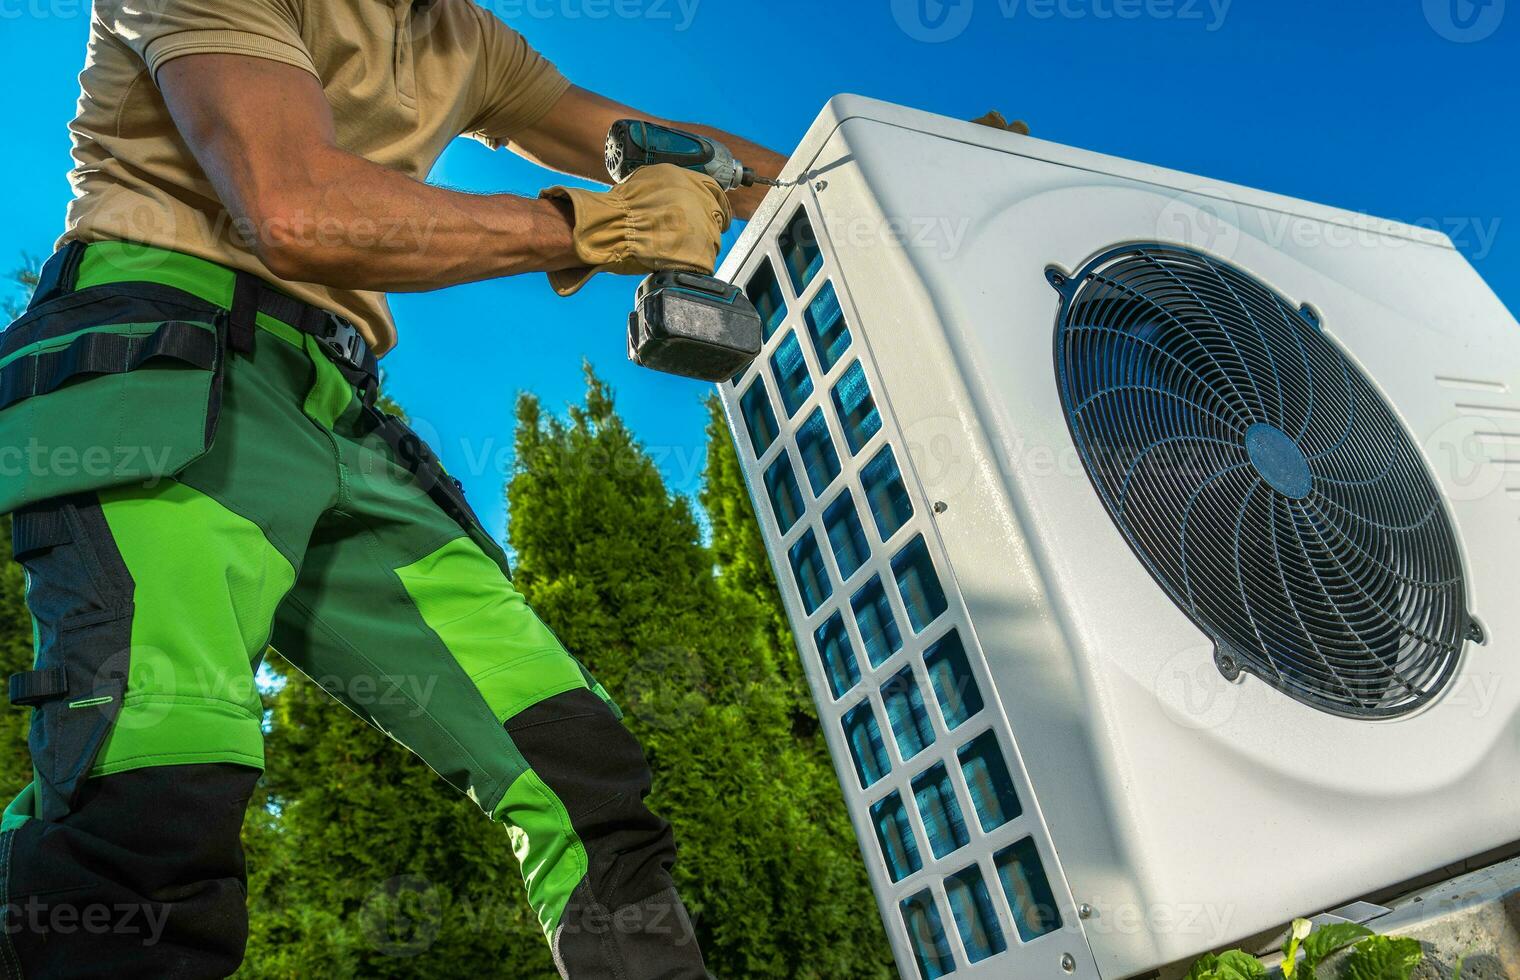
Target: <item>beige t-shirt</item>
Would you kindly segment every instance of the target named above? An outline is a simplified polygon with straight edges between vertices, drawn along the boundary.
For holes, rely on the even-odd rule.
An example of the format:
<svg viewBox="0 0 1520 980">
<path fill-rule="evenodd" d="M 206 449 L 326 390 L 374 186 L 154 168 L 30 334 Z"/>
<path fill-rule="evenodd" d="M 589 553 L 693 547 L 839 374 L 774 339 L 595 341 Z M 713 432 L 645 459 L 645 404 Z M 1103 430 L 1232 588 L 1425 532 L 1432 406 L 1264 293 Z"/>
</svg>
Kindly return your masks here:
<svg viewBox="0 0 1520 980">
<path fill-rule="evenodd" d="M 378 353 L 394 347 L 397 333 L 383 294 L 277 280 L 248 248 L 249 232 L 228 214 L 175 127 L 153 78 L 173 58 L 198 53 L 234 53 L 275 60 L 310 72 L 320 80 L 333 110 L 338 146 L 371 161 L 422 179 L 452 139 L 466 133 L 496 147 L 544 117 L 570 84 L 517 33 L 470 0 L 95 0 L 77 117 L 71 124 L 74 192 L 62 241 L 111 239 L 145 243 L 199 256 L 276 282 L 296 297 L 353 319 Z M 368 235 L 380 245 L 385 235 L 405 235 L 378 216 L 374 228 L 317 228 L 316 234 Z"/>
</svg>

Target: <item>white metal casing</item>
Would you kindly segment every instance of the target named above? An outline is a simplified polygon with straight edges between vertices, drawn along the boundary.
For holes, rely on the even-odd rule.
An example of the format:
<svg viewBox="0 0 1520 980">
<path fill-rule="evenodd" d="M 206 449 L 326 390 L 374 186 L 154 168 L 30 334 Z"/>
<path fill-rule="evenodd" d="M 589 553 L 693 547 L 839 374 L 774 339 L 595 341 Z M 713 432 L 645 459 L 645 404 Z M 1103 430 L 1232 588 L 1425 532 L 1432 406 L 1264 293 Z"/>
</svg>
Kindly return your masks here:
<svg viewBox="0 0 1520 980">
<path fill-rule="evenodd" d="M 768 257 L 779 275 L 789 312 L 751 369 L 720 391 L 885 922 L 905 977 L 919 974 L 899 903 L 927 889 L 936 901 L 957 977 L 1130 977 L 1242 939 L 1520 838 L 1520 610 L 1514 562 L 1520 543 L 1520 328 L 1444 235 L 980 127 L 858 97 L 840 96 L 825 107 L 784 176 L 808 176 L 799 188 L 771 193 L 721 271 L 743 285 Z M 1132 241 L 1186 244 L 1245 269 L 1293 302 L 1313 305 L 1329 335 L 1372 380 L 1419 443 L 1448 503 L 1465 556 L 1472 607 L 1488 638 L 1467 648 L 1457 677 L 1434 705 L 1391 722 L 1344 719 L 1305 706 L 1249 677 L 1232 685 L 1213 666 L 1213 644 L 1155 583 L 1108 516 L 1077 455 L 1057 393 L 1051 341 L 1061 299 L 1044 278 L 1050 264 L 1071 272 L 1105 249 Z M 988 726 L 998 734 L 1024 814 L 988 836 L 975 827 L 964 781 L 955 781 L 972 839 L 935 861 L 912 797 L 912 780 L 939 761 L 955 771 L 956 749 Z M 848 488 L 860 502 L 859 469 L 885 445 L 893 446 L 914 507 L 910 523 L 884 544 L 861 508 L 873 553 L 866 566 L 842 583 L 820 515 Z M 1061 914 L 1061 929 L 1021 943 L 991 855 L 1025 837 L 1038 845 Z M 921 651 L 950 626 L 958 628 L 987 708 L 953 733 L 935 707 Z M 975 864 L 989 887 L 1008 950 L 970 964 L 942 880 Z M 892 584 L 891 556 L 922 533 L 949 600 L 945 616 L 915 636 Z M 880 687 L 910 665 L 925 696 L 937 739 L 926 751 L 904 761 L 883 712 Z M 906 643 L 890 660 L 872 668 L 850 615 L 849 598 L 881 573 Z M 873 828 L 870 806 L 900 791 L 923 858 L 923 870 L 893 883 Z M 866 447 L 851 455 L 829 392 L 858 358 L 884 424 Z M 835 287 L 854 342 L 825 377 L 804 326 L 804 311 L 827 279 Z M 892 771 L 862 790 L 840 722 L 863 699 L 873 705 Z M 816 407 L 822 410 L 842 461 L 842 474 L 816 496 L 803 476 L 794 435 Z M 841 607 L 863 678 L 835 699 L 814 645 L 814 631 Z M 802 207 L 818 235 L 824 268 L 799 297 L 785 272 L 775 239 Z M 787 552 L 809 530 L 819 541 L 834 594 L 811 616 L 802 604 Z M 802 340 L 814 392 L 789 419 L 770 357 L 791 332 Z M 806 512 L 782 534 L 762 474 L 784 453 L 796 465 Z M 756 457 L 739 403 L 759 378 L 779 424 L 780 436 Z"/>
</svg>

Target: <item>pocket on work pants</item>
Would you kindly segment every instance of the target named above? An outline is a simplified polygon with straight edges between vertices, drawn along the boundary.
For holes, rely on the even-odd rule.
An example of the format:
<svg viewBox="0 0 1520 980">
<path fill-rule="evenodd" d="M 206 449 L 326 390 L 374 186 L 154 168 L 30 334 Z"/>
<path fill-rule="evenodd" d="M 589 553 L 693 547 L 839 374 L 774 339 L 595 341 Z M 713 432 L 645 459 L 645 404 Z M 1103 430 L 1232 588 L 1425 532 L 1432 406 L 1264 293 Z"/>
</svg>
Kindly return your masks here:
<svg viewBox="0 0 1520 980">
<path fill-rule="evenodd" d="M 123 283 L 90 287 L 37 303 L 0 334 L 0 514 L 58 497 L 135 484 L 151 486 L 180 472 L 210 449 L 219 415 L 226 344 L 227 314 L 218 308 L 180 290 L 151 283 Z"/>
<path fill-rule="evenodd" d="M 503 575 L 510 579 L 511 573 L 508 558 L 498 542 L 487 532 L 467 500 L 461 483 L 447 472 L 431 447 L 401 418 L 372 407 L 365 410 L 370 427 L 390 449 L 395 463 L 407 471 L 418 488 L 447 516 L 462 528 L 475 544 L 501 568 Z"/>
<path fill-rule="evenodd" d="M 57 821 L 75 807 L 84 784 L 121 709 L 130 667 L 133 583 L 94 494 L 57 499 L 16 512 L 13 522 L 13 558 L 25 567 L 28 582 L 27 603 L 34 620 L 37 645 L 34 669 L 10 677 L 9 693 L 12 704 L 34 707 L 28 743 L 37 777 L 37 817 Z"/>
</svg>

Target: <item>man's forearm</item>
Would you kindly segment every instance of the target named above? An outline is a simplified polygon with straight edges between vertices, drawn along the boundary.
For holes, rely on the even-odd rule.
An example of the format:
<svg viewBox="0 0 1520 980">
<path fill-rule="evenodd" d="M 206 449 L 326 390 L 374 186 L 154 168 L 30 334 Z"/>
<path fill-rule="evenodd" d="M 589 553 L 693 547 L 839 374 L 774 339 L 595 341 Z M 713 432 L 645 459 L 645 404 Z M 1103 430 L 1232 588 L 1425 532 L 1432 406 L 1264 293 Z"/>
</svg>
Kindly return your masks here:
<svg viewBox="0 0 1520 980">
<path fill-rule="evenodd" d="M 278 62 L 240 55 L 210 54 L 175 58 L 160 69 L 156 80 L 179 130 L 254 253 L 279 278 L 351 289 L 414 291 L 531 271 L 553 271 L 576 266 L 570 215 L 553 202 L 504 195 L 476 196 L 434 187 L 339 148 L 330 106 L 315 76 Z"/>
<path fill-rule="evenodd" d="M 277 276 L 343 288 L 399 292 L 425 290 L 513 274 L 563 269 L 576 265 L 570 218 L 561 207 L 548 201 L 505 195 L 472 195 L 431 186 L 331 146 L 307 151 L 281 186 L 262 196 L 279 204 L 262 210 L 256 201 L 239 202 L 253 238 L 249 244 Z"/>
</svg>

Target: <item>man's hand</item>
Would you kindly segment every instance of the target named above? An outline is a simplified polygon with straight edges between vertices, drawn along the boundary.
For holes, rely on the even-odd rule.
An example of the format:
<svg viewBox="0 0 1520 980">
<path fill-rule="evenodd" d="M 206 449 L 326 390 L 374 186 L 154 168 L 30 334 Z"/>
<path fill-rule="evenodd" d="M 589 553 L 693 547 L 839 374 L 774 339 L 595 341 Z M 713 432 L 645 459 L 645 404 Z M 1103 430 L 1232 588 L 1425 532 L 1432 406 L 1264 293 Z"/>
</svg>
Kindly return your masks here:
<svg viewBox="0 0 1520 980">
<path fill-rule="evenodd" d="M 1010 122 L 998 111 L 994 109 L 980 117 L 970 121 L 975 124 L 982 125 L 1015 133 L 1021 135 L 1029 135 L 1030 131 L 1029 126 L 1022 120 L 1015 120 Z"/>
<path fill-rule="evenodd" d="M 596 272 L 607 271 L 622 274 L 639 274 L 668 269 L 713 273 L 723 234 L 731 222 L 732 212 L 728 198 L 713 178 L 668 164 L 642 168 L 609 192 L 593 192 L 575 188 L 555 187 L 541 192 L 544 198 L 563 202 L 573 212 L 575 253 L 585 266 L 549 273 L 550 282 L 562 297 L 576 293 Z"/>
<path fill-rule="evenodd" d="M 268 60 L 235 55 L 207 54 L 178 57 L 161 68 L 156 79 L 178 129 L 250 248 L 275 277 L 342 288 L 393 291 L 424 290 L 522 272 L 563 270 L 581 264 L 565 211 L 550 201 L 506 195 L 468 195 L 435 187 L 351 154 L 336 145 L 332 113 L 319 81 L 305 70 Z"/>
<path fill-rule="evenodd" d="M 623 105 L 582 88 L 572 86 L 537 125 L 513 137 L 510 146 L 519 155 L 556 171 L 603 183 L 609 181 L 605 161 L 605 146 L 608 133 L 613 123 L 621 119 L 636 118 L 713 138 L 733 152 L 735 156 L 761 176 L 777 179 L 786 162 L 786 158 L 755 143 L 709 126 L 673 121 Z M 728 192 L 734 214 L 744 220 L 750 218 L 767 192 L 766 187 L 750 187 Z"/>
</svg>

